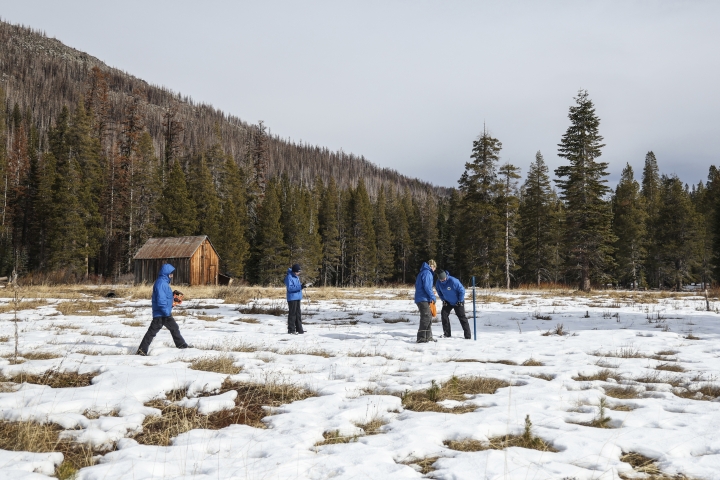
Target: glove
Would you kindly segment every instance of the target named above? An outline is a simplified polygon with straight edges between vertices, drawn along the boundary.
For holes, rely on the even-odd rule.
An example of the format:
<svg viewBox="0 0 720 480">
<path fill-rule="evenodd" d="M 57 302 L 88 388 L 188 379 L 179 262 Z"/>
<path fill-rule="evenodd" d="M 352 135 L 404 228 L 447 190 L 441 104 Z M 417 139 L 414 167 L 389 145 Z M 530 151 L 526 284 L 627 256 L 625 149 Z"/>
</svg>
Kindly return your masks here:
<svg viewBox="0 0 720 480">
<path fill-rule="evenodd" d="M 458 301 L 456 304 L 456 306 L 464 306 L 464 301 Z"/>
<path fill-rule="evenodd" d="M 305 289 L 307 285 L 304 283 L 301 285 L 301 289 Z"/>
<path fill-rule="evenodd" d="M 449 307 L 450 305 L 448 301 L 443 300 L 443 307 Z"/>
</svg>

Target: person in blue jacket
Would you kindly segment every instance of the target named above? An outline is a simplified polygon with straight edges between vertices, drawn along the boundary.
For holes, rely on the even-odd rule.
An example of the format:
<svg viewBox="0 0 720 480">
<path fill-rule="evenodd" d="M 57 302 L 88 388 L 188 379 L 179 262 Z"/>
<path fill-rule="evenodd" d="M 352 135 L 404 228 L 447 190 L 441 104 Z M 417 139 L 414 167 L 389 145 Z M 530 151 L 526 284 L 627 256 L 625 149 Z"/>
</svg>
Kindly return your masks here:
<svg viewBox="0 0 720 480">
<path fill-rule="evenodd" d="M 176 347 L 181 349 L 188 348 L 192 348 L 185 341 L 180 333 L 179 327 L 172 316 L 172 310 L 174 303 L 174 295 L 170 285 L 175 269 L 171 264 L 164 264 L 161 268 L 156 281 L 153 286 L 152 301 L 152 314 L 153 318 L 149 328 L 142 341 L 136 353 L 139 355 L 147 355 L 149 347 L 157 333 L 161 330 L 163 326 L 169 330 Z"/>
<path fill-rule="evenodd" d="M 431 328 L 432 320 L 432 316 L 430 308 L 430 304 L 435 302 L 435 296 L 433 292 L 433 273 L 436 267 L 436 262 L 433 260 L 428 260 L 428 262 L 424 262 L 421 267 L 416 279 L 414 300 L 420 312 L 420 318 L 419 327 L 417 335 L 417 343 L 426 343 L 432 341 L 436 341 L 433 337 Z"/>
<path fill-rule="evenodd" d="M 299 276 L 301 273 L 301 268 L 299 264 L 295 264 L 288 268 L 284 281 L 287 291 L 286 296 L 289 308 L 288 323 L 288 334 L 305 334 L 301 319 L 301 309 L 302 291 L 307 285 L 301 282 Z"/>
<path fill-rule="evenodd" d="M 440 270 L 437 275 L 438 279 L 435 286 L 438 296 L 443 303 L 441 314 L 442 325 L 445 339 L 451 337 L 451 330 L 449 316 L 450 312 L 454 310 L 457 316 L 463 330 L 465 339 L 471 339 L 471 334 L 468 321 L 465 313 L 464 306 L 465 289 L 458 279 L 449 275 L 447 271 Z"/>
</svg>

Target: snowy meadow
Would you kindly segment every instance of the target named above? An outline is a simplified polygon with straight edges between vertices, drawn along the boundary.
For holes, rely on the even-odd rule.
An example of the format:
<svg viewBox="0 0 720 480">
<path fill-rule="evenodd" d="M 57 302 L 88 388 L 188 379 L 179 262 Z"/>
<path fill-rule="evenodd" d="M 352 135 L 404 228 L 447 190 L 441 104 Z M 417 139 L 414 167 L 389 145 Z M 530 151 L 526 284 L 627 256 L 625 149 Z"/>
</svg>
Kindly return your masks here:
<svg viewBox="0 0 720 480">
<path fill-rule="evenodd" d="M 470 479 L 720 479 L 720 345 L 720 318 L 713 297 L 708 312 L 705 297 L 694 293 L 531 291 L 477 291 L 477 340 L 465 340 L 455 314 L 451 315 L 453 338 L 443 338 L 440 323 L 432 324 L 436 342 L 415 344 L 419 316 L 409 289 L 310 289 L 302 304 L 305 335 L 288 335 L 282 289 L 186 289 L 186 301 L 173 313 L 192 349 L 176 350 L 167 329 L 157 335 L 146 357 L 134 355 L 150 321 L 149 289 L 118 288 L 115 298 L 105 298 L 106 290 L 89 288 L 65 289 L 20 287 L 17 298 L 0 299 L 0 477 L 8 479 L 73 478 L 88 480 L 138 479 Z M 469 291 L 465 306 L 473 329 L 472 305 Z"/>
</svg>

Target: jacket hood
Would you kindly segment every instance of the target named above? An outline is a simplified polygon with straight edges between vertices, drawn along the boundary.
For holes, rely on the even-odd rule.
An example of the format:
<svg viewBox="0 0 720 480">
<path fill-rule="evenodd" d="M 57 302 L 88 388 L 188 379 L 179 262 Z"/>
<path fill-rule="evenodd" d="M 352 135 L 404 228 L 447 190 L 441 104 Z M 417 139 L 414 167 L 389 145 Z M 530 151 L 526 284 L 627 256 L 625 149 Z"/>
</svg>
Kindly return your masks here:
<svg viewBox="0 0 720 480">
<path fill-rule="evenodd" d="M 432 274 L 432 270 L 429 265 L 425 262 L 423 262 L 423 263 L 420 270 L 421 271 L 427 270 L 431 272 Z"/>
<path fill-rule="evenodd" d="M 174 267 L 170 264 L 163 264 L 161 268 L 159 273 L 158 278 L 164 277 L 168 277 L 169 275 L 175 271 L 175 267 Z"/>
</svg>

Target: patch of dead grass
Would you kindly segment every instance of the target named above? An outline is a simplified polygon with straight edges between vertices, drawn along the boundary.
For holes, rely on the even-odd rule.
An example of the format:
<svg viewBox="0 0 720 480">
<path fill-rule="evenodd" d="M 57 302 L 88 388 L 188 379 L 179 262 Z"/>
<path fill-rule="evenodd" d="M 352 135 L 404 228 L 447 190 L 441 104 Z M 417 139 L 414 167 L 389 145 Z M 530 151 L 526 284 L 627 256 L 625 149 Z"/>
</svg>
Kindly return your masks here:
<svg viewBox="0 0 720 480">
<path fill-rule="evenodd" d="M 78 316 L 108 316 L 117 314 L 115 312 L 104 310 L 113 306 L 112 302 L 108 302 L 85 300 L 78 299 L 61 302 L 54 306 L 56 310 L 63 315 L 67 316 L 71 315 Z"/>
<path fill-rule="evenodd" d="M 498 389 L 510 386 L 508 382 L 494 378 L 476 376 L 460 377 L 454 376 L 442 385 L 432 381 L 430 388 L 414 392 L 408 391 L 401 395 L 403 407 L 409 410 L 420 412 L 426 411 L 456 413 L 465 413 L 477 410 L 478 406 L 470 404 L 457 406 L 453 408 L 446 408 L 437 403 L 446 400 L 452 400 L 463 402 L 467 400 L 467 395 L 488 394 L 494 394 Z"/>
<path fill-rule="evenodd" d="M 191 369 L 218 373 L 232 375 L 240 373 L 242 371 L 242 367 L 235 365 L 235 359 L 232 355 L 226 354 L 225 355 L 201 357 L 192 361 L 189 368 Z"/>
<path fill-rule="evenodd" d="M 56 370 L 51 370 L 39 375 L 23 373 L 8 377 L 4 377 L 2 381 L 8 381 L 16 383 L 26 383 L 42 385 L 46 385 L 55 388 L 75 388 L 88 386 L 92 384 L 92 380 L 96 375 L 96 373 L 91 373 L 79 374 L 78 372 L 68 371 L 59 372 Z"/>
<path fill-rule="evenodd" d="M 408 318 L 404 317 L 398 317 L 394 318 L 384 318 L 382 322 L 390 324 L 401 323 L 406 323 L 411 321 Z"/>
<path fill-rule="evenodd" d="M 676 364 L 668 363 L 661 363 L 654 368 L 657 370 L 665 371 L 678 372 L 685 372 L 686 370 L 685 368 L 680 365 Z"/>
<path fill-rule="evenodd" d="M 215 322 L 221 317 L 217 316 L 213 316 L 207 315 L 198 314 L 193 316 L 198 320 L 210 322 Z"/>
<path fill-rule="evenodd" d="M 147 325 L 147 323 L 143 321 L 139 320 L 133 320 L 129 321 L 123 321 L 122 323 L 127 326 L 136 327 L 142 327 Z"/>
<path fill-rule="evenodd" d="M 629 386 L 625 387 L 619 386 L 614 386 L 610 387 L 603 387 L 604 391 L 607 396 L 619 399 L 633 399 L 640 398 L 640 392 L 636 389 Z"/>
<path fill-rule="evenodd" d="M 107 453 L 92 450 L 89 446 L 72 442 L 68 440 L 61 440 L 59 436 L 63 429 L 55 424 L 43 424 L 32 422 L 14 422 L 0 421 L 0 449 L 11 451 L 22 451 L 39 453 L 50 452 L 59 452 L 63 454 L 64 460 L 56 469 L 55 475 L 62 480 L 73 478 L 79 469 L 95 464 L 94 456 L 99 453 Z"/>
<path fill-rule="evenodd" d="M 17 311 L 28 310 L 32 310 L 44 306 L 48 304 L 47 300 L 33 299 L 23 299 L 17 302 Z M 8 302 L 0 304 L 0 314 L 14 312 L 16 308 L 15 302 L 12 300 Z"/>
<path fill-rule="evenodd" d="M 531 357 L 530 359 L 526 360 L 522 363 L 521 362 L 521 366 L 544 366 L 544 363 L 535 359 Z"/>
<path fill-rule="evenodd" d="M 61 358 L 61 355 L 57 353 L 49 352 L 29 351 L 31 352 L 25 352 L 20 355 L 26 360 L 45 360 L 57 358 Z"/>
<path fill-rule="evenodd" d="M 426 475 L 436 470 L 433 465 L 436 461 L 442 457 L 437 456 L 435 457 L 427 457 L 416 459 L 412 458 L 408 460 L 400 462 L 398 463 L 405 465 L 411 466 L 416 465 L 419 473 Z"/>
<path fill-rule="evenodd" d="M 619 381 L 620 376 L 611 370 L 607 369 L 602 369 L 597 372 L 591 375 L 585 375 L 579 374 L 572 378 L 576 381 L 594 381 L 598 380 L 603 381 L 607 381 L 609 377 Z"/>
<path fill-rule="evenodd" d="M 635 452 L 629 452 L 623 454 L 620 458 L 621 461 L 630 464 L 636 473 L 645 474 L 642 478 L 649 480 L 684 480 L 688 478 L 683 475 L 679 475 L 671 476 L 664 474 L 658 467 L 655 460 Z M 621 474 L 620 478 L 624 480 L 629 480 L 637 477 L 630 477 Z"/>
<path fill-rule="evenodd" d="M 258 319 L 254 318 L 239 318 L 234 320 L 236 321 L 234 322 L 238 322 L 252 324 L 259 324 L 260 322 Z"/>
<path fill-rule="evenodd" d="M 544 380 L 549 381 L 553 380 L 555 377 L 555 375 L 546 373 L 540 373 L 538 374 L 531 374 L 530 376 Z"/>
<path fill-rule="evenodd" d="M 535 436 L 532 431 L 532 424 L 528 415 L 525 420 L 525 428 L 523 434 L 519 435 L 507 435 L 489 438 L 487 442 L 482 442 L 474 439 L 468 438 L 457 440 L 447 440 L 443 442 L 446 447 L 456 451 L 469 452 L 488 450 L 502 450 L 511 447 L 516 447 L 551 452 L 557 452 L 557 450 L 540 438 Z"/>
</svg>

